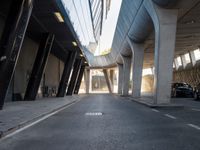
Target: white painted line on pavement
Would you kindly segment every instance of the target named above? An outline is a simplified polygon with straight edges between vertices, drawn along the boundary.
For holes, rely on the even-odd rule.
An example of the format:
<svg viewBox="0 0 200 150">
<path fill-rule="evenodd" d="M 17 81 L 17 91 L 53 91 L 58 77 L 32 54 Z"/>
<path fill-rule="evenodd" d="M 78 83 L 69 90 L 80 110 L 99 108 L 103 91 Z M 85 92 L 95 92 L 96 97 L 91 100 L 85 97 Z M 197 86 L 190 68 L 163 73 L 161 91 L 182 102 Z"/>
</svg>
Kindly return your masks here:
<svg viewBox="0 0 200 150">
<path fill-rule="evenodd" d="M 166 117 L 173 119 L 178 119 L 176 117 L 169 114 L 165 114 Z"/>
<path fill-rule="evenodd" d="M 192 124 L 186 124 L 189 126 L 198 130 L 200 130 L 200 127 L 196 125 Z"/>
<path fill-rule="evenodd" d="M 193 108 L 192 110 L 195 111 L 199 111 L 200 113 L 200 109 Z"/>
<path fill-rule="evenodd" d="M 84 114 L 87 116 L 99 116 L 104 115 L 100 112 L 89 112 Z"/>
<path fill-rule="evenodd" d="M 79 101 L 73 102 L 65 107 L 64 107 L 53 112 L 35 121 L 17 130 L 1 138 L 0 141 L 15 135 L 15 134 L 19 133 L 28 128 L 33 126 L 38 123 L 48 118 L 61 111 L 67 108 L 80 101 L 81 100 L 77 100 Z"/>
<path fill-rule="evenodd" d="M 155 109 L 150 109 L 155 112 L 161 112 L 159 110 Z"/>
</svg>

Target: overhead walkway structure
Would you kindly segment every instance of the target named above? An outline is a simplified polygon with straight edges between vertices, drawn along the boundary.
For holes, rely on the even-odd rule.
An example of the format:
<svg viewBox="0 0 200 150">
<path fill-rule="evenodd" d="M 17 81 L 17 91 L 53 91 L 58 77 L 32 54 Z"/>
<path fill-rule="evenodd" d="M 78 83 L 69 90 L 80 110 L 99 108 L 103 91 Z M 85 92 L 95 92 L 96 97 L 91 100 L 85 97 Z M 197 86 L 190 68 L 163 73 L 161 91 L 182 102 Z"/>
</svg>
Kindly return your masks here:
<svg viewBox="0 0 200 150">
<path fill-rule="evenodd" d="M 153 104 L 169 104 L 171 97 L 171 87 L 174 57 L 186 52 L 190 49 L 198 48 L 198 44 L 199 34 L 197 13 L 199 6 L 199 0 L 192 1 L 182 0 L 139 0 L 135 1 L 131 0 L 124 0 L 122 3 L 114 36 L 111 51 L 109 54 L 95 57 L 85 49 L 85 52 L 91 68 L 105 68 L 113 66 L 118 66 L 119 73 L 118 77 L 118 94 L 125 96 L 129 94 L 129 91 L 130 69 L 132 66 L 132 96 L 137 98 L 141 96 L 142 68 L 154 67 Z"/>
</svg>

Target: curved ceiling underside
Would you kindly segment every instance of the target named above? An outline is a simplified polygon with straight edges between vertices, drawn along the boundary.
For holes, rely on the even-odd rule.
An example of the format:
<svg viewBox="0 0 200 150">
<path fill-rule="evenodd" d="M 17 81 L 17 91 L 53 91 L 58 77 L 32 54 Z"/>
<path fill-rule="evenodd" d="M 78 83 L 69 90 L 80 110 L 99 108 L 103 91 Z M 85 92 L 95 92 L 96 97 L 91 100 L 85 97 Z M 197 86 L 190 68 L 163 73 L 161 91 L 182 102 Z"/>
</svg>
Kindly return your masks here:
<svg viewBox="0 0 200 150">
<path fill-rule="evenodd" d="M 116 28 L 113 40 L 111 53 L 107 55 L 101 56 L 95 56 L 86 54 L 87 57 L 91 67 L 106 67 L 116 65 L 116 61 L 118 63 L 122 63 L 122 58 L 121 60 L 120 54 L 124 56 L 129 56 L 131 55 L 131 51 L 128 43 L 127 42 L 126 38 L 129 37 L 133 42 L 140 43 L 144 42 L 147 38 L 152 32 L 153 28 L 153 23 L 144 6 L 144 1 L 146 0 L 124 0 L 122 3 L 120 11 Z M 167 8 L 172 5 L 173 5 L 176 0 L 151 0 L 155 3 L 161 7 L 165 7 Z"/>
</svg>

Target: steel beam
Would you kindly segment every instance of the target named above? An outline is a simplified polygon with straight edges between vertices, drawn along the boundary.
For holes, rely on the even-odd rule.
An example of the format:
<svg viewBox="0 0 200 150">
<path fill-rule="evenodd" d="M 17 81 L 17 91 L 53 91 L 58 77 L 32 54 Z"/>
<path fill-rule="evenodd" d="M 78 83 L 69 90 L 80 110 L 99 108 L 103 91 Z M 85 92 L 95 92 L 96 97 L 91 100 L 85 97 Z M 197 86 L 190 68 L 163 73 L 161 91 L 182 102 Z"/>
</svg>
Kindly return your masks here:
<svg viewBox="0 0 200 150">
<path fill-rule="evenodd" d="M 4 104 L 5 99 L 8 89 L 9 86 L 13 76 L 17 62 L 26 31 L 32 11 L 33 7 L 33 0 L 12 0 L 12 1 L 9 13 L 6 20 L 5 25 L 0 42 L 0 109 L 2 109 Z"/>
<path fill-rule="evenodd" d="M 75 52 L 70 52 L 70 54 L 68 56 L 67 60 L 66 60 L 64 69 L 62 75 L 59 85 L 57 96 L 58 97 L 64 97 L 66 92 L 66 90 L 68 83 L 71 71 L 74 65 L 74 64 L 77 54 L 76 50 Z"/>
<path fill-rule="evenodd" d="M 85 65 L 81 66 L 81 67 L 77 81 L 74 92 L 74 94 L 78 94 L 79 92 L 79 88 L 80 90 L 81 83 L 83 76 L 85 68 Z"/>
<path fill-rule="evenodd" d="M 72 95 L 74 92 L 76 83 L 77 83 L 78 78 L 81 66 L 83 61 L 81 60 L 83 59 L 76 59 L 74 66 L 73 71 L 70 82 L 69 86 L 67 90 L 67 95 Z"/>
<path fill-rule="evenodd" d="M 105 69 L 103 69 L 103 71 L 106 82 L 109 92 L 109 93 L 113 93 L 113 89 L 111 79 L 109 78 L 108 71 Z"/>
<path fill-rule="evenodd" d="M 44 74 L 45 67 L 47 63 L 48 57 L 52 47 L 54 40 L 54 35 L 49 33 L 44 33 L 41 41 L 39 47 L 34 64 L 31 74 L 28 84 L 27 88 L 26 89 L 24 100 L 35 100 L 38 92 L 39 86 L 42 78 L 43 72 Z"/>
</svg>

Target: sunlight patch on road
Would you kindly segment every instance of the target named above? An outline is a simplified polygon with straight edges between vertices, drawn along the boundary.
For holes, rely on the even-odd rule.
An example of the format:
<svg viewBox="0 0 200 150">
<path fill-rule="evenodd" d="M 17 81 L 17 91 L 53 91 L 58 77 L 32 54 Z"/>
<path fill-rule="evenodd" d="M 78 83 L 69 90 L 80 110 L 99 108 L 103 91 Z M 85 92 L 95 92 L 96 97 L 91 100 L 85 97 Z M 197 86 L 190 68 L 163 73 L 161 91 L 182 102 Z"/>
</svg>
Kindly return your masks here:
<svg viewBox="0 0 200 150">
<path fill-rule="evenodd" d="M 200 127 L 196 125 L 192 124 L 186 124 L 189 126 L 195 129 L 200 130 Z"/>
<path fill-rule="evenodd" d="M 176 119 L 176 117 L 169 114 L 165 114 L 165 116 L 172 119 Z"/>
</svg>

